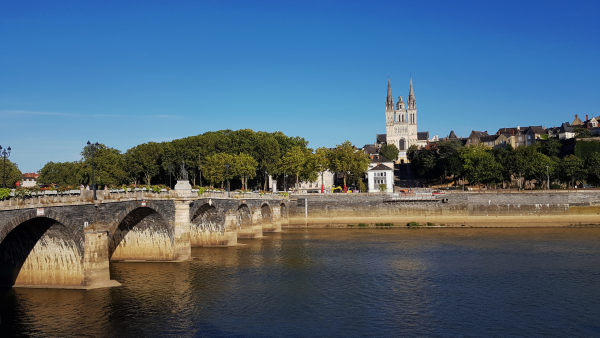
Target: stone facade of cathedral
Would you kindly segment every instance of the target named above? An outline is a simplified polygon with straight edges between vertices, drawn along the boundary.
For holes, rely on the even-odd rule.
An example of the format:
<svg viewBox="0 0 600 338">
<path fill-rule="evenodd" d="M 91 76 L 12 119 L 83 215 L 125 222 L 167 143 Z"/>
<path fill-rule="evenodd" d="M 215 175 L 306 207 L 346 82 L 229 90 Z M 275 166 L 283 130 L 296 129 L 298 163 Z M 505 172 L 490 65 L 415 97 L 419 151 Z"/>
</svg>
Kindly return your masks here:
<svg viewBox="0 0 600 338">
<path fill-rule="evenodd" d="M 412 79 L 411 77 L 408 98 L 406 106 L 402 99 L 402 95 L 398 97 L 398 102 L 394 104 L 392 93 L 390 80 L 388 78 L 388 89 L 385 107 L 386 123 L 386 143 L 395 145 L 399 150 L 398 161 L 402 163 L 407 162 L 407 150 L 412 145 L 419 145 L 417 129 L 417 105 L 413 90 Z"/>
</svg>

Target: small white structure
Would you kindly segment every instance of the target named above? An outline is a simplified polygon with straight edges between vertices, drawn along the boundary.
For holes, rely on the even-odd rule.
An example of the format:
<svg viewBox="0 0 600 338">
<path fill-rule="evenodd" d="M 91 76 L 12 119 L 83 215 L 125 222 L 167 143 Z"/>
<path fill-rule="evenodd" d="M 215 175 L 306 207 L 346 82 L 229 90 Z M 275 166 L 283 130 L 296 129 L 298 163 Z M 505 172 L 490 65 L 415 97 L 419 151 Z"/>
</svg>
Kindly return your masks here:
<svg viewBox="0 0 600 338">
<path fill-rule="evenodd" d="M 379 184 L 385 184 L 387 189 L 383 192 L 393 193 L 394 179 L 393 169 L 383 164 L 379 164 L 367 171 L 368 179 L 368 192 L 380 192 Z"/>
</svg>

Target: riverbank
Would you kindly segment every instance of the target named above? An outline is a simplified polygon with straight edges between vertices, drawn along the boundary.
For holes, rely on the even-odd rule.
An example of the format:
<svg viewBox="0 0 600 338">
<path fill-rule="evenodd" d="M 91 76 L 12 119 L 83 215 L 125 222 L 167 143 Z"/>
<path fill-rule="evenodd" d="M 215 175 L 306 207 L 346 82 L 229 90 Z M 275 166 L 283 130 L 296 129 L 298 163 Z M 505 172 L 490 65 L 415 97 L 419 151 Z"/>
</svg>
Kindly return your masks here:
<svg viewBox="0 0 600 338">
<path fill-rule="evenodd" d="M 386 202 L 385 196 L 360 196 L 347 194 L 298 196 L 296 200 L 291 201 L 289 211 L 289 226 L 330 227 L 345 227 L 349 224 L 365 223 L 371 225 L 378 223 L 389 223 L 406 227 L 407 223 L 414 222 L 425 224 L 430 223 L 447 227 L 566 227 L 587 224 L 600 224 L 600 191 L 590 191 L 588 192 L 544 192 L 523 194 L 519 193 L 499 193 L 491 194 L 474 192 L 445 194 L 446 203 L 440 202 L 392 203 Z"/>
</svg>

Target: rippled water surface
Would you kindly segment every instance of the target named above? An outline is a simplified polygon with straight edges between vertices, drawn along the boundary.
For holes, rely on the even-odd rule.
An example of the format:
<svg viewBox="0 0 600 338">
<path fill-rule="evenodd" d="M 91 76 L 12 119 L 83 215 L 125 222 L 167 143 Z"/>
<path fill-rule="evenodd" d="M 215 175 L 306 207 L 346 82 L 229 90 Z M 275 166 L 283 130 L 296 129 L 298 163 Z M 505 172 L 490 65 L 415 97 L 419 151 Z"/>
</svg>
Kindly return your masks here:
<svg viewBox="0 0 600 338">
<path fill-rule="evenodd" d="M 435 337 L 579 336 L 600 337 L 600 228 L 568 228 L 564 229 L 294 229 L 259 240 L 242 240 L 243 246 L 224 248 L 193 248 L 194 260 L 182 263 L 111 263 L 111 277 L 122 283 L 122 287 L 87 291 L 35 289 L 0 290 L 0 336 L 26 336 L 155 337 L 162 336 L 185 337 L 316 337 L 320 336 Z"/>
</svg>

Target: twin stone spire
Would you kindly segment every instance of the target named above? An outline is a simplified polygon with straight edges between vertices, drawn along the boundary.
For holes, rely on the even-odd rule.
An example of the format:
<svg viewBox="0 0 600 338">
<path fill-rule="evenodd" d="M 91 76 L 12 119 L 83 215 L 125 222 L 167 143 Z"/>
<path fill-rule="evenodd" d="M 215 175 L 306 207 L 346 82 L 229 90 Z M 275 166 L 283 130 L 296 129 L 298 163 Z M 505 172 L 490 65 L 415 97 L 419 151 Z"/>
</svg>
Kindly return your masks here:
<svg viewBox="0 0 600 338">
<path fill-rule="evenodd" d="M 388 77 L 388 87 L 386 101 L 386 111 L 403 110 L 405 109 L 405 106 L 401 96 L 399 96 L 398 101 L 395 108 L 392 95 L 390 79 Z M 407 109 L 416 109 L 416 99 L 414 95 L 412 81 L 412 77 L 410 80 L 410 84 L 408 100 L 408 105 Z"/>
</svg>

